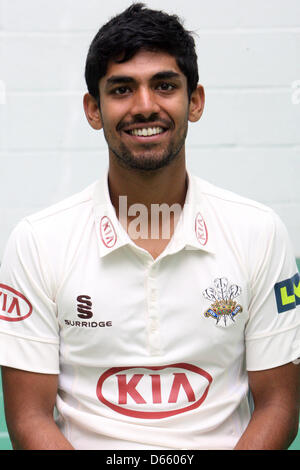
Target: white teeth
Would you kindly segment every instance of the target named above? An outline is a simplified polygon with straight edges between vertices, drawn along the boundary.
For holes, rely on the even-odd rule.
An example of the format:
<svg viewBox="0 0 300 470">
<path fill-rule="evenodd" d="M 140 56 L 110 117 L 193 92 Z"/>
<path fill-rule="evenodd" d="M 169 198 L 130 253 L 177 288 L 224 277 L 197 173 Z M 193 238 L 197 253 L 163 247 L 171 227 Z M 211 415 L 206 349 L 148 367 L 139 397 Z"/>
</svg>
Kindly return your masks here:
<svg viewBox="0 0 300 470">
<path fill-rule="evenodd" d="M 160 127 L 156 127 L 154 128 L 150 128 L 134 129 L 129 131 L 130 133 L 131 134 L 137 136 L 145 136 L 143 137 L 155 135 L 163 132 L 164 130 Z"/>
</svg>

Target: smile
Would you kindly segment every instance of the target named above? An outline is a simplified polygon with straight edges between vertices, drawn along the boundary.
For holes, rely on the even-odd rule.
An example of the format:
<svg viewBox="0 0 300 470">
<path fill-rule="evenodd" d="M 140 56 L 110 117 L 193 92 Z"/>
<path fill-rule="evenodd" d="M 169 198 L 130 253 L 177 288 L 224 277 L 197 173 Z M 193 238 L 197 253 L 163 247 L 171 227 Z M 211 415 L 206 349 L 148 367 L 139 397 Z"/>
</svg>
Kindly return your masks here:
<svg viewBox="0 0 300 470">
<path fill-rule="evenodd" d="M 162 134 L 166 130 L 161 127 L 152 127 L 154 128 L 148 127 L 150 128 L 144 128 L 134 129 L 127 131 L 126 132 L 131 135 L 136 136 L 146 137 L 155 135 Z"/>
</svg>

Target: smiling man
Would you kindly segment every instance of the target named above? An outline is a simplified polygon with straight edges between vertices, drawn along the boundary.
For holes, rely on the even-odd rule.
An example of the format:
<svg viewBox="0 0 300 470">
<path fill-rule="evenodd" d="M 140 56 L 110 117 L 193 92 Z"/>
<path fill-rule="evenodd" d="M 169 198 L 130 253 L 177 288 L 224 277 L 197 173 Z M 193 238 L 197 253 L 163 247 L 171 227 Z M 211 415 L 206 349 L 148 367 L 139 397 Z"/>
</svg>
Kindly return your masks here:
<svg viewBox="0 0 300 470">
<path fill-rule="evenodd" d="M 177 157 L 182 159 L 184 155 L 184 145 L 187 132 L 187 124 L 190 112 L 190 105 L 187 93 L 187 82 L 186 78 L 177 65 L 175 58 L 164 52 L 138 51 L 130 61 L 120 64 L 113 62 L 109 64 L 106 77 L 100 80 L 100 108 L 94 108 L 95 104 L 93 97 L 87 93 L 85 97 L 86 112 L 90 123 L 96 128 L 103 126 L 105 137 L 109 146 L 110 156 L 112 160 L 116 157 L 116 164 L 130 169 L 149 170 L 156 170 L 169 164 Z M 198 92 L 196 105 L 202 105 Z"/>
<path fill-rule="evenodd" d="M 151 207 L 155 204 L 167 204 L 169 208 L 174 204 L 184 205 L 186 193 L 185 144 L 189 119 L 196 122 L 202 114 L 204 103 L 204 90 L 200 84 L 192 91 L 188 90 L 187 78 L 179 67 L 175 57 L 166 52 L 141 48 L 130 60 L 122 61 L 122 56 L 115 60 L 108 61 L 106 74 L 99 82 L 98 100 L 91 93 L 84 96 L 84 105 L 87 118 L 92 127 L 97 130 L 103 128 L 109 151 L 109 186 L 111 199 L 120 221 L 124 224 L 124 218 L 119 217 L 119 199 L 121 195 L 126 195 L 128 207 L 133 207 L 137 202 L 147 208 L 147 221 L 145 216 L 140 223 L 148 227 L 147 237 L 136 237 L 136 243 L 146 248 L 155 259 L 169 242 L 169 238 L 155 239 L 150 237 L 151 232 L 157 231 L 157 218 L 151 218 Z M 177 221 L 171 212 L 169 217 L 164 223 L 174 227 Z M 129 214 L 127 221 L 131 220 Z"/>
<path fill-rule="evenodd" d="M 204 89 L 199 83 L 194 40 L 176 17 L 135 4 L 100 28 L 91 44 L 86 63 L 86 79 L 88 90 L 84 97 L 84 110 L 89 124 L 97 131 L 103 130 L 108 148 L 108 171 L 104 178 L 78 194 L 20 222 L 10 237 L 1 269 L 0 286 L 0 352 L 7 424 L 15 449 L 287 449 L 297 433 L 299 409 L 299 326 L 300 280 L 286 230 L 279 218 L 267 207 L 216 187 L 190 174 L 186 168 L 185 142 L 189 124 L 200 120 L 204 106 Z M 251 414 L 248 401 L 251 389 L 255 408 Z"/>
</svg>

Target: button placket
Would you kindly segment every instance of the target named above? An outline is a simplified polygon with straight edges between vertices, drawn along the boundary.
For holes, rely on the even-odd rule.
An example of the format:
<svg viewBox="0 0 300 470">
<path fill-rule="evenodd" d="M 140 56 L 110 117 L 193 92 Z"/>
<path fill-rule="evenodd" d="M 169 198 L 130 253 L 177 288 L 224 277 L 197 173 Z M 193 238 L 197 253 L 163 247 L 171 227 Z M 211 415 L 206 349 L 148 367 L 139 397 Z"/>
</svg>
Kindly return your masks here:
<svg viewBox="0 0 300 470">
<path fill-rule="evenodd" d="M 158 302 L 157 281 L 157 263 L 153 262 L 148 264 L 147 269 L 147 332 L 148 342 L 151 355 L 161 355 L 161 342 L 159 320 Z"/>
</svg>

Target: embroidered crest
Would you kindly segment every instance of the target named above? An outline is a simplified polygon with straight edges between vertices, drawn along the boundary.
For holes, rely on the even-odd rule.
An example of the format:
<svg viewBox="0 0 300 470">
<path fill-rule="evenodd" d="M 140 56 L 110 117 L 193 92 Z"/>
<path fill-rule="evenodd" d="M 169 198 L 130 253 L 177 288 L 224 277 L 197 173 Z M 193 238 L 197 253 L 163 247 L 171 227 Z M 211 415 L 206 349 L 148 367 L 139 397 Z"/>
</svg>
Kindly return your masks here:
<svg viewBox="0 0 300 470">
<path fill-rule="evenodd" d="M 215 319 L 217 325 L 222 318 L 226 327 L 227 320 L 229 317 L 234 323 L 235 319 L 234 318 L 237 314 L 242 312 L 242 306 L 238 304 L 234 299 L 241 294 L 241 287 L 234 284 L 230 285 L 227 278 L 218 278 L 214 280 L 214 287 L 210 287 L 206 289 L 203 293 L 204 298 L 213 302 L 208 310 L 204 314 L 205 317 L 211 317 Z"/>
</svg>

